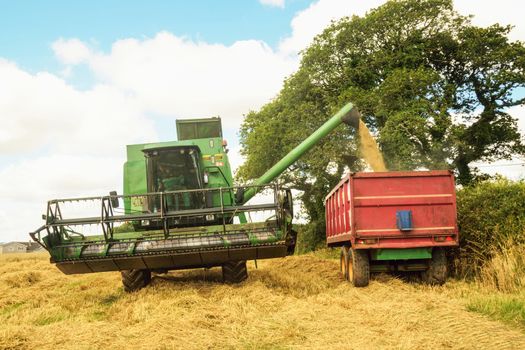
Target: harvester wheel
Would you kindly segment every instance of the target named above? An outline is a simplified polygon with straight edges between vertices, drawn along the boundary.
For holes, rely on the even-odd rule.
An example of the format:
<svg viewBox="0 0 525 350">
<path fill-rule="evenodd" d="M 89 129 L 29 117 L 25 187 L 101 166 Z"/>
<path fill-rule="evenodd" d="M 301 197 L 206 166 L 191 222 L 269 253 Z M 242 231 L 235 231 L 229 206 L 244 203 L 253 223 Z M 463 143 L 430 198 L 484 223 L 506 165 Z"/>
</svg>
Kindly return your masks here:
<svg viewBox="0 0 525 350">
<path fill-rule="evenodd" d="M 248 274 L 247 270 L 246 261 L 230 261 L 222 265 L 223 281 L 227 283 L 240 283 L 248 278 Z"/>
<path fill-rule="evenodd" d="M 340 269 L 342 277 L 346 280 L 349 280 L 349 251 L 347 246 L 343 246 L 341 247 L 340 260 Z"/>
<path fill-rule="evenodd" d="M 358 249 L 360 250 L 352 249 L 349 252 L 350 256 L 348 260 L 350 265 L 348 269 L 349 281 L 356 287 L 363 287 L 368 286 L 369 282 L 370 274 L 370 266 L 368 254 L 367 250 Z"/>
<path fill-rule="evenodd" d="M 126 292 L 133 292 L 138 290 L 148 285 L 151 281 L 151 271 L 147 270 L 138 270 L 134 269 L 132 270 L 121 271 L 122 283 Z"/>
<path fill-rule="evenodd" d="M 440 248 L 434 248 L 432 254 L 432 258 L 430 262 L 429 268 L 425 271 L 421 271 L 421 277 L 424 282 L 433 285 L 441 285 L 445 283 L 448 274 L 447 261 L 446 255 L 444 250 Z"/>
</svg>

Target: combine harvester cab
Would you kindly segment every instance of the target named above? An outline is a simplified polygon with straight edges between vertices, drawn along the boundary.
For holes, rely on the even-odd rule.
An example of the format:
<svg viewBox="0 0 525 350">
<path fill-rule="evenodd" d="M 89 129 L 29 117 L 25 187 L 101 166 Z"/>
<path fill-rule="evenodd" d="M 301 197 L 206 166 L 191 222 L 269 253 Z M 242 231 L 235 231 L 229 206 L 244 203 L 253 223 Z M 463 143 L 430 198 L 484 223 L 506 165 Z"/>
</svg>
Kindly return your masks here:
<svg viewBox="0 0 525 350">
<path fill-rule="evenodd" d="M 451 171 L 416 171 L 404 172 L 353 173 L 346 176 L 329 194 L 325 199 L 327 244 L 331 247 L 341 247 L 340 265 L 343 276 L 357 287 L 368 286 L 370 272 L 419 271 L 423 280 L 431 284 L 443 284 L 447 276 L 447 264 L 445 249 L 458 246 L 459 241 L 456 214 L 456 201 L 454 177 Z"/>
<path fill-rule="evenodd" d="M 149 284 L 152 272 L 166 272 L 170 270 L 204 267 L 222 266 L 224 282 L 238 283 L 247 278 L 246 260 L 283 257 L 294 252 L 296 235 L 292 228 L 293 208 L 291 191 L 280 187 L 274 180 L 301 156 L 341 123 L 357 125 L 359 114 L 352 104 L 348 104 L 258 179 L 252 185 L 237 187 L 233 185 L 233 179 L 219 118 L 177 120 L 178 141 L 127 146 L 127 160 L 124 166 L 124 195 L 113 192 L 106 196 L 52 200 L 48 202 L 44 225 L 29 235 L 50 253 L 52 262 L 65 274 L 117 271 L 121 271 L 125 291 L 137 290 Z M 259 194 L 264 194 L 261 199 L 252 198 Z"/>
</svg>

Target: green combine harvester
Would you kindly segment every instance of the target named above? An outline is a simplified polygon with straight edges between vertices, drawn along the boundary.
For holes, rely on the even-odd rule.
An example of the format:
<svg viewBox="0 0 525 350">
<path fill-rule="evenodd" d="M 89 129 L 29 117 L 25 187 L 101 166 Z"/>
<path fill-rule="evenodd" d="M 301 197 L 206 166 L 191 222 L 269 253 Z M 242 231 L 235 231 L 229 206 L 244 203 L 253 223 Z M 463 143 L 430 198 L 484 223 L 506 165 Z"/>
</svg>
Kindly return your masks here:
<svg viewBox="0 0 525 350">
<path fill-rule="evenodd" d="M 220 118 L 177 120 L 178 141 L 131 145 L 127 145 L 127 160 L 124 166 L 124 195 L 113 192 L 106 196 L 50 200 L 47 205 L 47 213 L 43 216 L 45 224 L 29 235 L 50 253 L 52 262 L 65 274 L 74 274 L 111 271 L 121 271 L 125 291 L 135 291 L 150 284 L 152 272 L 164 273 L 170 270 L 222 266 L 224 282 L 237 283 L 247 279 L 246 260 L 274 258 L 293 254 L 297 235 L 292 228 L 293 208 L 291 190 L 280 187 L 274 180 L 299 158 L 342 122 L 358 128 L 360 114 L 352 104 L 348 104 L 252 184 L 245 186 L 234 186 L 232 172 L 228 159 L 226 143 L 223 139 Z M 262 192 L 267 201 L 249 201 L 257 194 Z"/>
</svg>

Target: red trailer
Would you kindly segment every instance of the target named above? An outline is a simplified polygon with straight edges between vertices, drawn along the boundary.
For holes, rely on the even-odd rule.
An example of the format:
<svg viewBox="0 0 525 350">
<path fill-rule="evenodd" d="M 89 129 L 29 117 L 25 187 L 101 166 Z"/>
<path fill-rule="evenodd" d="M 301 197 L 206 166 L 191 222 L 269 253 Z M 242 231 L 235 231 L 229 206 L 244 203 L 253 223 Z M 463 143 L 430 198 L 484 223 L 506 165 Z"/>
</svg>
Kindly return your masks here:
<svg viewBox="0 0 525 350">
<path fill-rule="evenodd" d="M 326 222 L 326 237 L 328 246 L 333 247 L 341 246 L 341 270 L 344 277 L 356 286 L 368 286 L 370 272 L 405 271 L 421 271 L 422 279 L 433 284 L 443 284 L 447 276 L 446 248 L 458 246 L 458 230 L 456 216 L 456 199 L 454 177 L 451 171 L 416 171 L 412 172 L 365 172 L 348 174 L 325 198 Z"/>
</svg>

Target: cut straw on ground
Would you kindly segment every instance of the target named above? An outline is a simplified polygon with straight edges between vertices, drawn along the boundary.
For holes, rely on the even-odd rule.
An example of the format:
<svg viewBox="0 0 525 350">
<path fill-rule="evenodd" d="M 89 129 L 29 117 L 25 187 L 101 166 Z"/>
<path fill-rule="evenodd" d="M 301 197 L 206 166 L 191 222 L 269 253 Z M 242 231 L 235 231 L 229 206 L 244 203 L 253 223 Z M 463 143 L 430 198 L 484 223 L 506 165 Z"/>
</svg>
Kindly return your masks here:
<svg viewBox="0 0 525 350">
<path fill-rule="evenodd" d="M 442 287 L 430 287 L 415 283 L 408 283 L 387 275 L 375 276 L 368 288 L 357 289 L 339 278 L 337 261 L 308 255 L 258 262 L 258 269 L 250 262 L 250 279 L 239 285 L 222 285 L 219 269 L 174 272 L 154 278 L 152 286 L 128 295 L 122 291 L 119 273 L 106 273 L 66 276 L 49 263 L 46 255 L 28 255 L 19 256 L 0 256 L 0 348 L 25 349 L 82 349 L 111 348 L 166 349 L 402 349 L 481 348 L 514 349 L 525 348 L 525 333 L 521 329 L 468 310 L 466 299 L 461 296 L 468 288 L 464 282 L 451 282 Z"/>
</svg>

